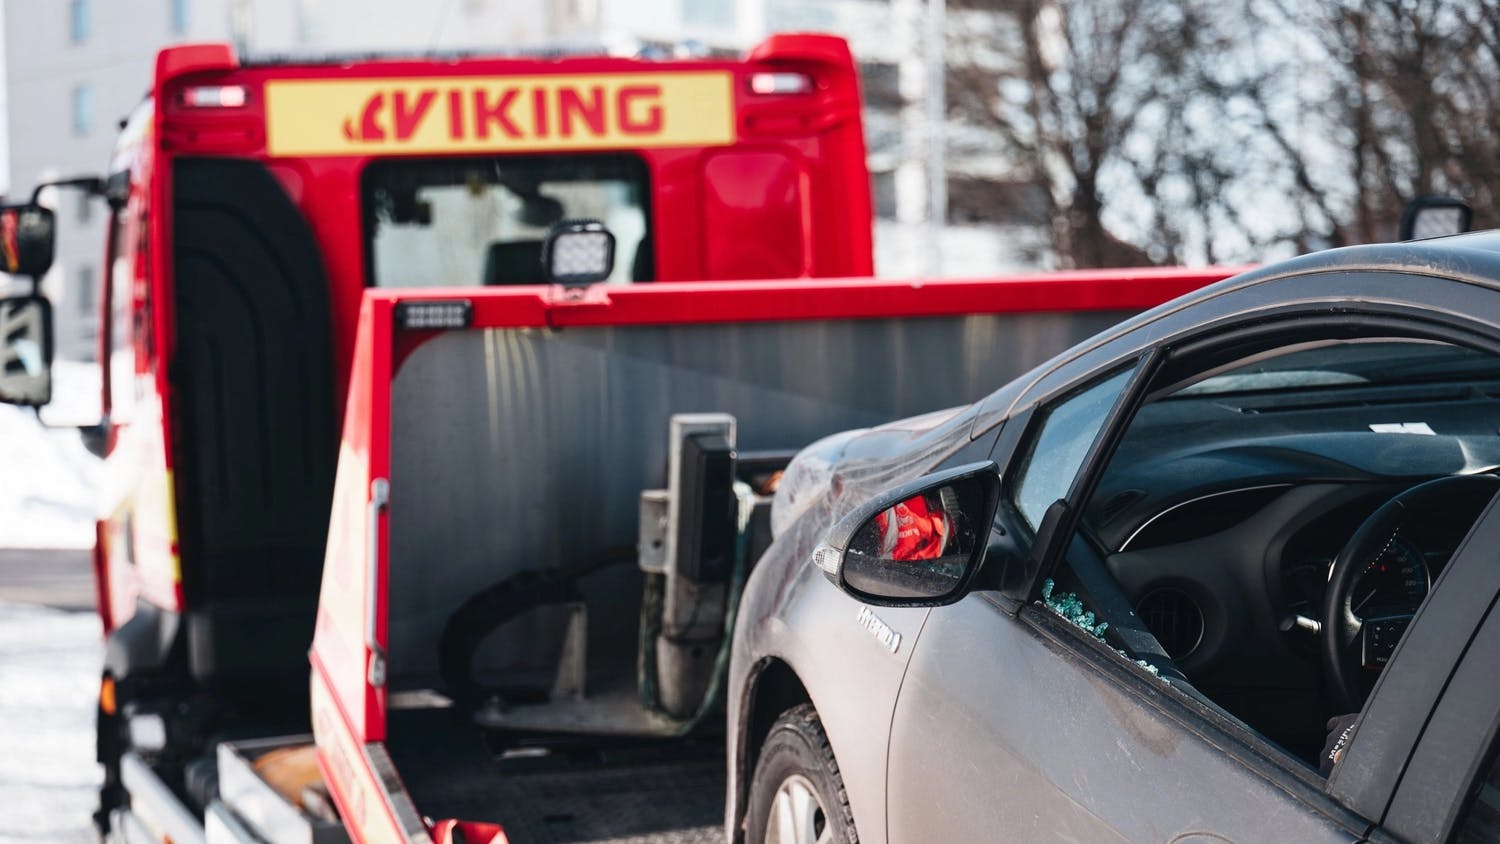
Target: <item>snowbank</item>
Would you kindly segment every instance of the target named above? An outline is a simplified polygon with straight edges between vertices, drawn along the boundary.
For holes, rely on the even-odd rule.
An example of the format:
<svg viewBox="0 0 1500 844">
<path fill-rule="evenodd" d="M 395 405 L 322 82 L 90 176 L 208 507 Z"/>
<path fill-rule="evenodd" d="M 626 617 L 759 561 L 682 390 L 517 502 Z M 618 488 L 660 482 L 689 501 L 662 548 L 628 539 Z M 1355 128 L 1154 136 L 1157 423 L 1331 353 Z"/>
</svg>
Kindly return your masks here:
<svg viewBox="0 0 1500 844">
<path fill-rule="evenodd" d="M 85 548 L 93 546 L 97 483 L 100 475 L 100 462 L 85 450 L 75 428 L 45 428 L 30 409 L 0 405 L 0 548 Z M 98 420 L 99 376 L 97 365 L 58 360 L 54 365 L 54 402 L 45 413 L 54 424 L 79 424 Z"/>
<path fill-rule="evenodd" d="M 95 709 L 103 647 L 99 620 L 93 612 L 68 612 L 0 600 L 0 808 L 0 844 L 30 844 L 36 842 L 79 843 L 94 842 L 90 817 L 97 804 L 102 772 L 95 760 Z"/>
</svg>

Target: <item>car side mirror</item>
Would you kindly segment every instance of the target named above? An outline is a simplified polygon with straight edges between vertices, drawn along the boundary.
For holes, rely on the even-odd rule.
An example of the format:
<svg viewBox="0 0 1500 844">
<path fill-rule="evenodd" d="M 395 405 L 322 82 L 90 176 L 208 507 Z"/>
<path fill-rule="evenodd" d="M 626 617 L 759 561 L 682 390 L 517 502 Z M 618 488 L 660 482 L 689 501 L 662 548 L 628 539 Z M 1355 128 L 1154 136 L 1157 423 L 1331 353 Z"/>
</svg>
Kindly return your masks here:
<svg viewBox="0 0 1500 844">
<path fill-rule="evenodd" d="M 544 239 L 542 259 L 548 278 L 552 283 L 568 286 L 587 286 L 607 280 L 613 272 L 615 255 L 615 237 L 602 222 L 591 220 L 566 220 L 553 224 Z"/>
<path fill-rule="evenodd" d="M 28 295 L 0 299 L 0 403 L 39 407 L 48 403 L 51 398 L 50 370 L 53 354 L 52 313 L 50 303 L 41 296 Z"/>
<path fill-rule="evenodd" d="M 52 266 L 55 252 L 55 212 L 34 203 L 20 205 L 0 206 L 0 271 L 13 275 L 26 276 L 38 279 Z"/>
<path fill-rule="evenodd" d="M 862 601 L 879 606 L 940 606 L 960 600 L 983 562 L 999 499 L 999 470 L 994 462 L 985 461 L 937 472 L 877 496 L 836 523 L 823 543 L 814 550 L 814 562 L 839 589 Z"/>
</svg>

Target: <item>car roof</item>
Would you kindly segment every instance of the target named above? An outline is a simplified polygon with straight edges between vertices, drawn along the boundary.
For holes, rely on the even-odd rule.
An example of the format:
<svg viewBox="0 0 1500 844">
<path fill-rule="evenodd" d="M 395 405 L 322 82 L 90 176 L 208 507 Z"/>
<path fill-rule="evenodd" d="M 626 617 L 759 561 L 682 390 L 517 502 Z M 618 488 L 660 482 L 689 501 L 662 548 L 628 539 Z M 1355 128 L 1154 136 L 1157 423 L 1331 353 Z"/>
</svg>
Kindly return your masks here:
<svg viewBox="0 0 1500 844">
<path fill-rule="evenodd" d="M 1313 272 L 1337 270 L 1369 271 L 1384 270 L 1436 275 L 1484 283 L 1488 286 L 1500 287 L 1500 229 L 1496 229 L 1415 241 L 1351 246 L 1307 254 L 1256 269 L 1239 276 L 1242 282 Z"/>
<path fill-rule="evenodd" d="M 1340 273 L 1395 273 L 1432 276 L 1500 291 L 1500 229 L 1415 241 L 1345 247 L 1311 253 L 1260 267 L 1207 286 L 1128 319 L 1067 350 L 1028 373 L 982 401 L 972 433 L 976 436 L 999 420 L 1044 397 L 1051 389 L 1043 387 L 1057 374 L 1095 371 L 1098 364 L 1089 362 L 1095 352 L 1135 333 L 1148 343 L 1151 336 L 1180 321 L 1182 316 L 1225 296 L 1253 288 L 1311 276 Z"/>
</svg>

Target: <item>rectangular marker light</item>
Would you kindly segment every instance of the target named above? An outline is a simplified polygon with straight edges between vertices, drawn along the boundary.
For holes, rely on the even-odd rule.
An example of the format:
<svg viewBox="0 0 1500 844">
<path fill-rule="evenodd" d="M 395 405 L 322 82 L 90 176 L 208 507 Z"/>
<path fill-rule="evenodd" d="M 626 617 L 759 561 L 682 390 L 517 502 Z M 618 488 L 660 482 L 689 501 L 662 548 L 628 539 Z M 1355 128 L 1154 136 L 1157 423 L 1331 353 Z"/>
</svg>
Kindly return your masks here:
<svg viewBox="0 0 1500 844">
<path fill-rule="evenodd" d="M 439 330 L 468 328 L 472 323 L 472 304 L 470 300 L 457 300 L 453 301 L 411 301 L 398 303 L 395 308 L 395 317 L 397 328 L 404 330 Z"/>
<path fill-rule="evenodd" d="M 183 105 L 194 108 L 237 108 L 245 106 L 249 97 L 244 86 L 234 85 L 232 86 L 199 86 L 185 89 L 182 94 Z"/>
<path fill-rule="evenodd" d="M 806 94 L 813 89 L 812 79 L 804 73 L 785 73 L 760 72 L 751 75 L 749 81 L 752 93 L 762 95 Z"/>
</svg>

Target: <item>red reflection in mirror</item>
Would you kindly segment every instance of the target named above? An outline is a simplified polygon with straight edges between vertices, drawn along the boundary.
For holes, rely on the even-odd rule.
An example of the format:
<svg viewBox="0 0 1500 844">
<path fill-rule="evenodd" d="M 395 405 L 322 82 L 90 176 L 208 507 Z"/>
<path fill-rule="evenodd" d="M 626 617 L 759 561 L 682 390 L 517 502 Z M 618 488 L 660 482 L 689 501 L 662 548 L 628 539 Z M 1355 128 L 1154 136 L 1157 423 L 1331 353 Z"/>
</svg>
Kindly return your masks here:
<svg viewBox="0 0 1500 844">
<path fill-rule="evenodd" d="M 942 556 L 948 544 L 952 529 L 951 523 L 937 495 L 918 495 L 899 503 L 875 516 L 875 525 L 880 537 L 879 557 L 899 561 L 916 561 L 931 560 Z"/>
</svg>

